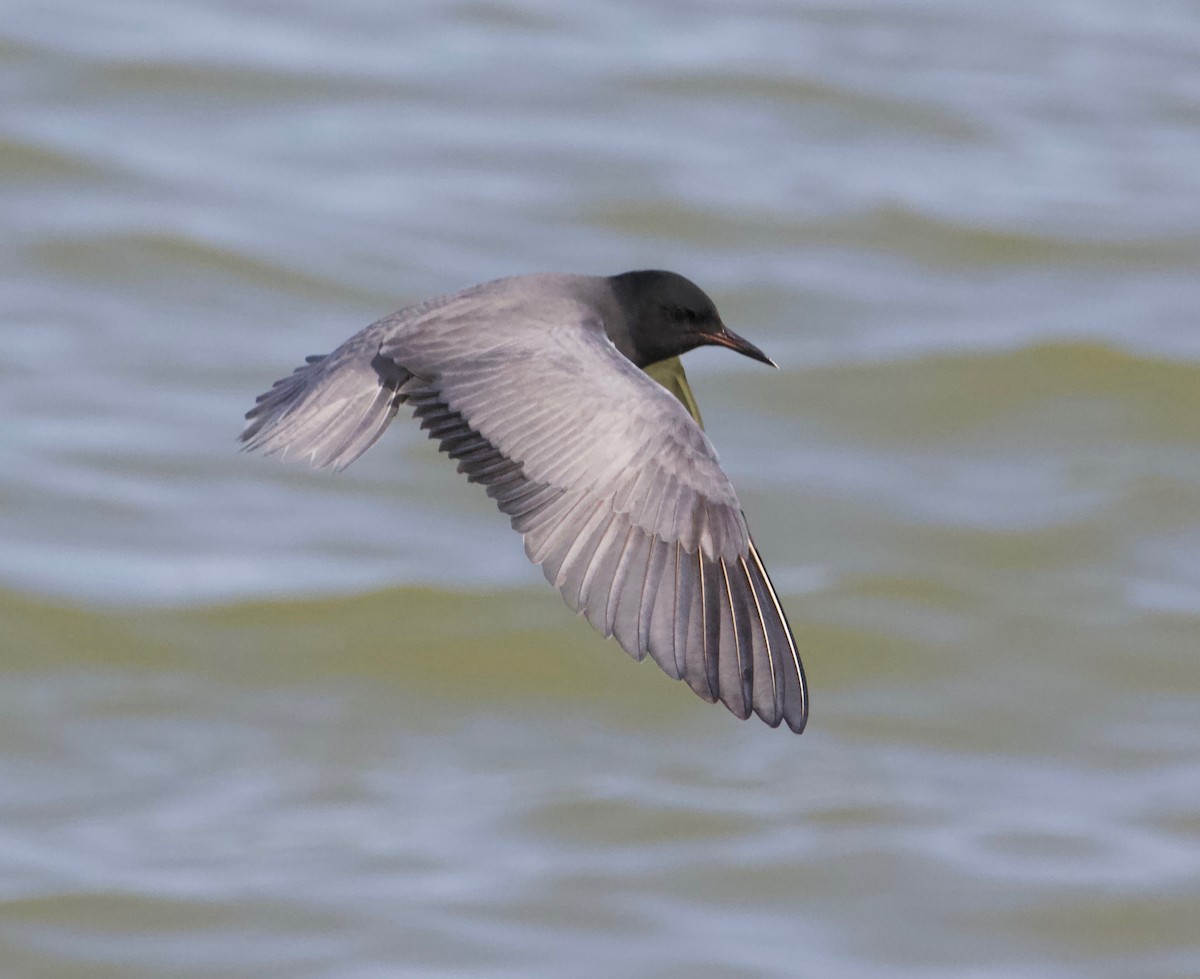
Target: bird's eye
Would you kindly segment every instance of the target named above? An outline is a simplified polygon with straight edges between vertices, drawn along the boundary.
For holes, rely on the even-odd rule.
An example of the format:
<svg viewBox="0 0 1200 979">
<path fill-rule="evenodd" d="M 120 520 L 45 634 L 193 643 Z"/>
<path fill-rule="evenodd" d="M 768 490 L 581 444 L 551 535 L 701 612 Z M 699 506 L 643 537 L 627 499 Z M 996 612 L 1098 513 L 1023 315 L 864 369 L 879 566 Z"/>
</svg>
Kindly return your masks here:
<svg viewBox="0 0 1200 979">
<path fill-rule="evenodd" d="M 696 318 L 696 314 L 694 310 L 688 308 L 675 306 L 672 310 L 672 317 L 677 322 L 695 322 Z"/>
</svg>

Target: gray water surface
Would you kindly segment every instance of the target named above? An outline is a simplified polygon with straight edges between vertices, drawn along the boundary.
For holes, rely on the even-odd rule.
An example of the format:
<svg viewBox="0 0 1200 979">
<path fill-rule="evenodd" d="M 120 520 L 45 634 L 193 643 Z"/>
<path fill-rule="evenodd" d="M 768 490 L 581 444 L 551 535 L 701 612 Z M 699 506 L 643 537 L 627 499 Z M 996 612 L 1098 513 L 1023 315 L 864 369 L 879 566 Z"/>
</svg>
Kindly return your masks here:
<svg viewBox="0 0 1200 979">
<path fill-rule="evenodd" d="M 611 3 L 7 2 L 0 17 L 0 743 L 0 976 L 779 976 L 1178 977 L 1200 976 L 1200 275 L 1200 8 L 1185 2 Z M 273 380 L 399 305 L 500 275 L 545 269 L 607 273 L 642 267 L 674 268 L 704 285 L 733 327 L 781 363 L 778 373 L 714 349 L 688 356 L 693 386 L 797 631 L 814 691 L 811 728 L 801 739 L 731 718 L 590 632 L 528 566 L 506 522 L 404 418 L 356 466 L 334 478 L 236 452 L 241 415 Z"/>
</svg>

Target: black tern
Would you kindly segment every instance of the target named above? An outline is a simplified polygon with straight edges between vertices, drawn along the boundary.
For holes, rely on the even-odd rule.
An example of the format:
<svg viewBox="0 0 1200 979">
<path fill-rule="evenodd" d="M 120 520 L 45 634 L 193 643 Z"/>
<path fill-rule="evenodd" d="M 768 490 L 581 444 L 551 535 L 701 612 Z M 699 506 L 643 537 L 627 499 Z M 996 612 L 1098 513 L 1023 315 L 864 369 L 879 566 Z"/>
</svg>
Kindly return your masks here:
<svg viewBox="0 0 1200 979">
<path fill-rule="evenodd" d="M 307 460 L 315 467 L 344 468 L 370 448 L 404 403 L 470 481 L 480 483 L 523 538 L 526 553 L 573 608 L 640 662 L 648 653 L 670 677 L 685 680 L 704 701 L 720 701 L 740 719 L 754 712 L 768 724 L 802 732 L 809 714 L 806 681 L 790 625 L 751 536 L 736 494 L 706 434 L 678 356 L 702 345 L 720 345 L 774 367 L 763 351 L 725 327 L 712 300 L 690 280 L 668 271 L 634 271 L 610 277 L 538 273 L 497 280 L 402 309 L 361 330 L 328 355 L 313 357 L 258 398 L 241 437 L 247 448 Z"/>
</svg>

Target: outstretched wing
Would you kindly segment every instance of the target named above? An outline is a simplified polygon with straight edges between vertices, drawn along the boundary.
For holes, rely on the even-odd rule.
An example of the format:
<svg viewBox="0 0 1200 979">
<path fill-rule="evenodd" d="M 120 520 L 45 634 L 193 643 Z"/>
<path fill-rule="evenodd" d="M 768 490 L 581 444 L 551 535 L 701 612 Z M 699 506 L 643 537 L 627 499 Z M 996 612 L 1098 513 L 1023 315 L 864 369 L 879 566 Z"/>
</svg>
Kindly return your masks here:
<svg viewBox="0 0 1200 979">
<path fill-rule="evenodd" d="M 472 482 L 480 482 L 524 539 L 526 552 L 570 605 L 639 660 L 649 654 L 671 677 L 685 680 L 705 701 L 721 700 L 740 719 L 754 712 L 773 727 L 784 721 L 798 733 L 807 719 L 807 697 L 803 671 L 785 614 L 748 532 L 737 497 L 706 435 L 677 400 L 620 354 L 607 338 L 601 325 L 581 310 L 559 310 L 561 322 L 505 331 L 472 315 L 470 302 L 460 304 L 404 311 L 365 329 L 325 358 L 314 358 L 259 399 L 242 437 L 247 447 L 308 458 L 314 466 L 344 467 L 375 442 L 403 402 L 410 404 L 422 425 Z"/>
</svg>

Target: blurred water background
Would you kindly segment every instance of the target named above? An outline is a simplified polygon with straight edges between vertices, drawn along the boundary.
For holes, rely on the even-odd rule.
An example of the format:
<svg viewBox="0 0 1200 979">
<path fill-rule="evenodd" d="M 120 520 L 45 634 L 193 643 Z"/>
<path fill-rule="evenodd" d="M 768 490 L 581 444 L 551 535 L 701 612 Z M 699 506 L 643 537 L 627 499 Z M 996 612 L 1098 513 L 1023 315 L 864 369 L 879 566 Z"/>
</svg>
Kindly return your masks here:
<svg viewBox="0 0 1200 979">
<path fill-rule="evenodd" d="M 762 976 L 1178 977 L 1200 974 L 1200 7 L 1183 0 L 899 0 L 695 2 L 127 0 L 6 0 L 0 23 L 0 977 Z M 236 452 L 242 414 L 270 382 L 396 306 L 499 275 L 543 269 L 610 273 L 643 266 L 680 270 L 709 289 L 729 323 L 780 361 L 778 373 L 716 350 L 688 357 L 697 396 L 792 616 L 813 684 L 813 721 L 803 738 L 736 720 L 591 633 L 527 565 L 507 522 L 402 418 L 370 454 L 336 478 Z"/>
</svg>

